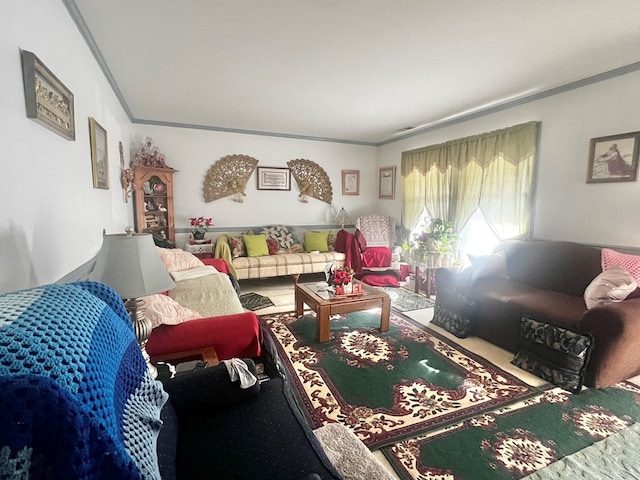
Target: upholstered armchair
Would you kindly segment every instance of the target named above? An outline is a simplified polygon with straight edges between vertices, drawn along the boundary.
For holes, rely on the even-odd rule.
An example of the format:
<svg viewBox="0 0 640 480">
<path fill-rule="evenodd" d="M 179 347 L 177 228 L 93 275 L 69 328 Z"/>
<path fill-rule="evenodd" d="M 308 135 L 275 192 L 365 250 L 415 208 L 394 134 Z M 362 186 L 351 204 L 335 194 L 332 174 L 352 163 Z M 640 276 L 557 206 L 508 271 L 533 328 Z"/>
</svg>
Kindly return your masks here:
<svg viewBox="0 0 640 480">
<path fill-rule="evenodd" d="M 366 283 L 373 285 L 390 285 L 395 286 L 399 285 L 398 280 L 401 247 L 395 245 L 396 237 L 396 222 L 394 218 L 380 215 L 359 216 L 355 224 L 356 229 L 355 236 L 361 251 L 362 265 L 362 280 Z"/>
</svg>

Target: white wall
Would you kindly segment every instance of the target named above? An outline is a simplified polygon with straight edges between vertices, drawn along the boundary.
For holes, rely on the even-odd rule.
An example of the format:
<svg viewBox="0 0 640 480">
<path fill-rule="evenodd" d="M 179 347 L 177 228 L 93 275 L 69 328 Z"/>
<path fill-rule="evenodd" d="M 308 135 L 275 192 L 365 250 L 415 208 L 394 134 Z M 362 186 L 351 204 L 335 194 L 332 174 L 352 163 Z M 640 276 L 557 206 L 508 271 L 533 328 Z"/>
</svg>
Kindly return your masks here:
<svg viewBox="0 0 640 480">
<path fill-rule="evenodd" d="M 633 247 L 640 247 L 640 217 L 636 207 L 640 202 L 640 188 L 638 181 L 601 184 L 586 184 L 589 144 L 591 138 L 640 131 L 640 96 L 638 92 L 640 72 L 635 72 L 493 114 L 379 147 L 379 166 L 400 165 L 402 151 L 507 127 L 529 121 L 541 121 L 537 175 L 537 187 L 534 218 L 534 238 L 565 240 L 605 245 Z M 399 218 L 401 213 L 400 194 L 394 200 L 378 201 L 379 209 L 382 213 Z M 401 185 L 400 171 L 397 186 Z"/>
<path fill-rule="evenodd" d="M 140 125 L 131 125 L 62 2 L 46 0 L 3 0 L 0 4 L 0 64 L 2 69 L 0 95 L 0 137 L 2 141 L 0 188 L 0 292 L 53 282 L 94 256 L 100 247 L 102 228 L 111 233 L 122 231 L 125 225 L 132 224 L 132 204 L 123 202 L 119 179 L 118 141 L 123 141 L 128 163 L 131 149 L 149 135 L 168 158 L 168 164 L 179 170 L 175 177 L 176 227 L 186 229 L 189 216 L 212 216 L 217 228 L 286 223 L 300 225 L 329 224 L 341 206 L 348 210 L 354 220 L 358 215 L 375 212 L 401 218 L 400 159 L 402 151 L 534 120 L 542 121 L 534 237 L 633 247 L 640 245 L 640 219 L 634 208 L 640 200 L 639 183 L 585 184 L 589 138 L 640 130 L 640 71 L 377 148 L 335 143 Z M 290 159 L 307 158 L 321 165 L 331 178 L 334 194 L 333 208 L 311 197 L 306 205 L 297 200 L 298 190 L 294 180 L 291 191 L 257 191 L 255 173 L 248 182 L 244 203 L 236 203 L 227 198 L 205 204 L 201 188 L 208 168 L 219 158 L 230 154 L 245 154 L 257 158 L 262 166 L 283 168 Z M 19 48 L 34 52 L 75 94 L 76 142 L 67 141 L 26 117 Z M 93 117 L 108 131 L 111 189 L 93 189 L 87 117 Z M 396 200 L 378 200 L 378 167 L 397 165 Z M 355 169 L 361 172 L 360 196 L 341 196 L 341 169 Z"/>
<path fill-rule="evenodd" d="M 134 148 L 147 137 L 151 137 L 154 143 L 167 157 L 167 164 L 180 171 L 174 175 L 174 203 L 177 228 L 189 228 L 188 218 L 196 216 L 212 217 L 216 228 L 255 226 L 274 224 L 303 225 L 334 224 L 336 213 L 344 206 L 354 222 L 358 215 L 374 212 L 377 195 L 377 183 L 376 148 L 338 143 L 284 138 L 143 125 L 134 125 Z M 301 203 L 298 199 L 299 190 L 295 179 L 291 178 L 291 191 L 275 191 L 257 190 L 257 172 L 253 173 L 247 184 L 246 193 L 242 203 L 235 202 L 229 197 L 206 203 L 203 196 L 203 183 L 208 170 L 219 159 L 230 154 L 241 154 L 253 157 L 260 161 L 257 166 L 286 168 L 288 161 L 301 158 L 311 160 L 323 168 L 331 180 L 333 192 L 333 205 L 310 197 L 307 203 Z M 360 170 L 360 196 L 342 196 L 341 174 L 343 170 Z M 176 235 L 179 246 L 187 239 L 188 233 Z"/>
<path fill-rule="evenodd" d="M 42 0 L 3 0 L 0 4 L 0 63 L 1 67 L 0 110 L 1 165 L 0 190 L 0 291 L 8 291 L 54 281 L 91 258 L 100 249 L 102 229 L 122 231 L 124 226 L 131 222 L 130 205 L 124 204 L 118 177 L 119 167 L 118 141 L 122 141 L 128 150 L 130 136 L 130 123 L 67 11 L 60 1 Z M 26 117 L 20 49 L 32 51 L 75 95 L 76 141 L 69 141 Z M 93 189 L 87 117 L 93 117 L 107 130 L 111 188 L 107 190 Z"/>
</svg>

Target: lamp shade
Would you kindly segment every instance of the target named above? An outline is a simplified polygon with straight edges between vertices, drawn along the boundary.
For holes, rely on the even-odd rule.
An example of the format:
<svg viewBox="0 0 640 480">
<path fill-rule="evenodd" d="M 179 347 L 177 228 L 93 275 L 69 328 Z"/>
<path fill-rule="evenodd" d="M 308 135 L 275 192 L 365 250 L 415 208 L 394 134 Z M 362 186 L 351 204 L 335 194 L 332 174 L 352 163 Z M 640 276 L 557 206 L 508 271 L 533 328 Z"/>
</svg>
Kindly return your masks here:
<svg viewBox="0 0 640 480">
<path fill-rule="evenodd" d="M 116 234 L 103 236 L 103 243 L 97 258 L 96 265 L 88 278 L 108 285 L 117 291 L 121 298 L 130 299 L 153 294 L 172 289 L 175 285 L 157 251 L 151 234 L 130 234 Z"/>
</svg>

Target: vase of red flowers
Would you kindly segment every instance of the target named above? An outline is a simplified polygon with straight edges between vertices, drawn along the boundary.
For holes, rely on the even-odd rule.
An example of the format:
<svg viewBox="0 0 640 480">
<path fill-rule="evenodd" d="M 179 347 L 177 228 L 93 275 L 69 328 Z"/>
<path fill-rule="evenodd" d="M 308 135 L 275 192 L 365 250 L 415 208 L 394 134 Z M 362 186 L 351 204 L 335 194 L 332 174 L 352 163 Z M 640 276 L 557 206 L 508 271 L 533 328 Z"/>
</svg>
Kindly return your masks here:
<svg viewBox="0 0 640 480">
<path fill-rule="evenodd" d="M 334 287 L 336 295 L 344 295 L 352 292 L 352 283 L 353 277 L 355 273 L 352 269 L 344 267 L 337 267 L 332 270 L 328 280 L 329 285 Z"/>
</svg>

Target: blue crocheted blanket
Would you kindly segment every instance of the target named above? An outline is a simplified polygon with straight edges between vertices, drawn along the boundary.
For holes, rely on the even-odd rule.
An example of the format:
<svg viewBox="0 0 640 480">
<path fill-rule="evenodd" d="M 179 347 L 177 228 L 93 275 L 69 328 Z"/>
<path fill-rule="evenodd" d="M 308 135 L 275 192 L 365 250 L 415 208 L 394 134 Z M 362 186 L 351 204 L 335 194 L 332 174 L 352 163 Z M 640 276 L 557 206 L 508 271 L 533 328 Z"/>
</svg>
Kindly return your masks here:
<svg viewBox="0 0 640 480">
<path fill-rule="evenodd" d="M 110 287 L 94 282 L 81 282 L 67 285 L 51 285 L 0 295 L 0 479 L 119 479 L 160 478 L 156 453 L 156 441 L 161 425 L 159 413 L 167 398 L 160 383 L 151 377 L 135 339 L 130 319 L 119 297 Z"/>
</svg>

